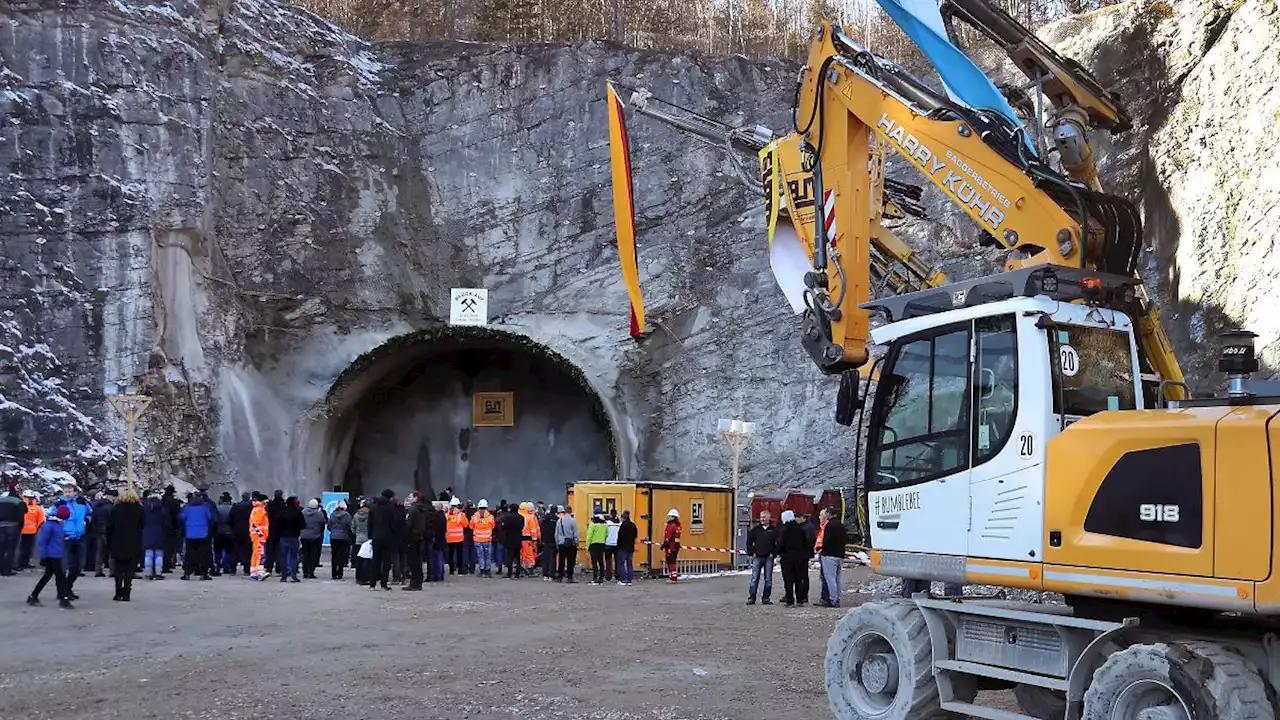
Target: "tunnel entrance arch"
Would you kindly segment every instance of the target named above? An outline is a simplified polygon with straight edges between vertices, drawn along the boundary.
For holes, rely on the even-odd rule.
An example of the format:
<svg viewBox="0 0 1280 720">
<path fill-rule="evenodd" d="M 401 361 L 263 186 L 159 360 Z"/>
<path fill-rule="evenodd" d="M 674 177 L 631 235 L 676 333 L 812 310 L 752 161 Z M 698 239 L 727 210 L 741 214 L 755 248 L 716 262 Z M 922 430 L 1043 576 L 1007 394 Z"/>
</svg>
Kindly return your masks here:
<svg viewBox="0 0 1280 720">
<path fill-rule="evenodd" d="M 525 336 L 492 328 L 441 327 L 398 336 L 358 358 L 336 379 L 325 401 L 326 448 L 322 471 L 326 488 L 338 487 L 356 497 L 391 489 L 402 498 L 411 488 L 435 495 L 450 487 L 462 499 L 486 499 L 495 506 L 501 499 L 563 501 L 566 483 L 585 477 L 620 475 L 619 433 L 608 404 L 581 370 L 564 356 Z M 476 393 L 510 393 L 510 426 L 475 426 Z"/>
</svg>

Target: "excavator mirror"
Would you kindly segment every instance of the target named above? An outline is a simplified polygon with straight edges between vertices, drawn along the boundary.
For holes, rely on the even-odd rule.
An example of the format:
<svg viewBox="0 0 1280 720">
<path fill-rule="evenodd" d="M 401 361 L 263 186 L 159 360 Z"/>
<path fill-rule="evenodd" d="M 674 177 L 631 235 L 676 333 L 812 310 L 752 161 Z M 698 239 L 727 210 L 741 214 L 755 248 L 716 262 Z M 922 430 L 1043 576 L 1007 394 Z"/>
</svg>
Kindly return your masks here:
<svg viewBox="0 0 1280 720">
<path fill-rule="evenodd" d="M 850 427 L 853 423 L 856 411 L 860 404 L 859 392 L 861 384 L 861 375 L 857 369 L 852 369 L 841 372 L 840 383 L 836 405 L 836 423 Z"/>
</svg>

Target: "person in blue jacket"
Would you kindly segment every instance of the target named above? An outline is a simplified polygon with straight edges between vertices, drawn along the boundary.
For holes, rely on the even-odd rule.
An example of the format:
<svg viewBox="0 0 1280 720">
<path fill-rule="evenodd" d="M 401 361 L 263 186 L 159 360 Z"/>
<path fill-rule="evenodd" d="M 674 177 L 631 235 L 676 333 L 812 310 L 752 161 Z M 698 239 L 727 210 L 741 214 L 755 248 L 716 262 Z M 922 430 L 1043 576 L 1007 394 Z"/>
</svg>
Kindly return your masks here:
<svg viewBox="0 0 1280 720">
<path fill-rule="evenodd" d="M 211 533 L 215 523 L 216 511 L 211 511 L 202 493 L 195 493 L 190 496 L 187 504 L 179 513 L 180 522 L 183 528 L 185 540 L 184 558 L 184 573 L 181 580 L 189 580 L 193 574 L 198 574 L 201 580 L 211 580 L 207 560 L 212 558 L 208 551 L 211 540 Z"/>
<path fill-rule="evenodd" d="M 66 576 L 67 597 L 71 600 L 79 600 L 74 591 L 74 584 L 83 571 L 87 560 L 86 547 L 86 535 L 90 531 L 93 515 L 93 511 L 86 498 L 78 493 L 78 484 L 73 480 L 68 480 L 62 483 L 62 494 L 59 499 L 64 502 L 70 514 L 63 524 L 65 535 L 65 546 L 62 566 Z"/>
<path fill-rule="evenodd" d="M 70 589 L 63 571 L 63 564 L 67 542 L 65 525 L 72 515 L 72 510 L 64 500 L 58 500 L 37 533 L 36 544 L 38 556 L 44 569 L 44 573 L 27 599 L 27 604 L 34 607 L 40 607 L 39 595 L 50 580 L 54 579 L 60 607 L 67 609 L 74 609 L 70 601 Z"/>
</svg>

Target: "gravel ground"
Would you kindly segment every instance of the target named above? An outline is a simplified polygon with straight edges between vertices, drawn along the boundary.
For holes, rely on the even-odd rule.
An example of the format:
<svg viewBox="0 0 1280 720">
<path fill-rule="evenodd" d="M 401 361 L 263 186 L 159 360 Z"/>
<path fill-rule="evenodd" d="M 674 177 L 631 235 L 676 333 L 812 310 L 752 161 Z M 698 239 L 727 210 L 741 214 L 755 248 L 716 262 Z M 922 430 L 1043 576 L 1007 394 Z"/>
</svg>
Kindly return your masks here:
<svg viewBox="0 0 1280 720">
<path fill-rule="evenodd" d="M 423 592 L 376 591 L 326 579 L 289 585 L 225 577 L 210 582 L 136 581 L 132 603 L 112 603 L 112 580 L 85 577 L 77 582 L 77 610 L 59 610 L 49 587 L 41 609 L 22 604 L 37 576 L 31 571 L 0 580 L 0 688 L 6 718 L 304 718 L 315 714 L 345 720 L 405 718 L 488 718 L 779 720 L 829 718 L 822 671 L 826 640 L 842 610 L 745 606 L 746 576 L 694 578 L 673 586 L 661 581 L 640 581 L 630 588 L 462 577 L 427 586 Z M 853 590 L 868 581 L 867 569 L 846 570 L 846 586 Z M 844 599 L 848 606 L 867 597 L 852 591 Z M 775 601 L 780 595 L 780 576 L 775 573 Z"/>
</svg>

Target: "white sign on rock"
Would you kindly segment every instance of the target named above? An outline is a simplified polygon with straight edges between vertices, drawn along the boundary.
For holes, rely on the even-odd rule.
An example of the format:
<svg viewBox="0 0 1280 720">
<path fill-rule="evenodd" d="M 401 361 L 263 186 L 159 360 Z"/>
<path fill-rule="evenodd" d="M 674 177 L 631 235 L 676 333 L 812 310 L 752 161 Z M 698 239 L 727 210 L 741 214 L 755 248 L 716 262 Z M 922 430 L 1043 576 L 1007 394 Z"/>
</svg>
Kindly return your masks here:
<svg viewBox="0 0 1280 720">
<path fill-rule="evenodd" d="M 451 297 L 450 325 L 487 326 L 487 288 L 451 288 Z"/>
</svg>

